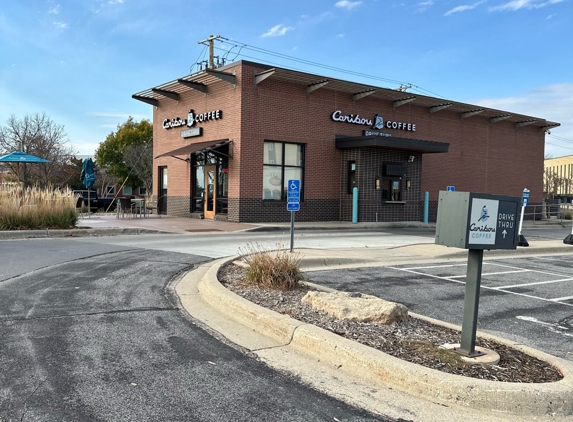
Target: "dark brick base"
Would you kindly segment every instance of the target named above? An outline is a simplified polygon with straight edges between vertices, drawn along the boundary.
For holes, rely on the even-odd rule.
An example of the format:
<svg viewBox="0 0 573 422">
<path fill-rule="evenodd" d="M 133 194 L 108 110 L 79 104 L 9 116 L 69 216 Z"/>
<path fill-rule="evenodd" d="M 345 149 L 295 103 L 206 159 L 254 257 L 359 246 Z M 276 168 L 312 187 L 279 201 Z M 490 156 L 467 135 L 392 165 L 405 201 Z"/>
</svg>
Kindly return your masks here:
<svg viewBox="0 0 573 422">
<path fill-rule="evenodd" d="M 423 203 L 411 202 L 410 201 L 405 204 L 385 204 L 378 200 L 372 201 L 361 200 L 358 205 L 358 222 L 386 222 L 409 221 L 423 221 Z M 341 206 L 341 221 L 352 221 L 352 200 L 343 200 Z"/>
<path fill-rule="evenodd" d="M 260 199 L 233 199 L 229 198 L 229 210 L 228 221 L 241 222 L 289 222 L 291 217 L 290 213 L 285 202 L 271 202 Z M 300 211 L 296 212 L 295 220 L 300 222 L 323 221 L 339 221 L 340 216 L 339 211 L 339 202 L 336 200 L 308 200 L 300 203 Z M 238 210 L 238 212 L 231 213 L 231 210 Z"/>
</svg>

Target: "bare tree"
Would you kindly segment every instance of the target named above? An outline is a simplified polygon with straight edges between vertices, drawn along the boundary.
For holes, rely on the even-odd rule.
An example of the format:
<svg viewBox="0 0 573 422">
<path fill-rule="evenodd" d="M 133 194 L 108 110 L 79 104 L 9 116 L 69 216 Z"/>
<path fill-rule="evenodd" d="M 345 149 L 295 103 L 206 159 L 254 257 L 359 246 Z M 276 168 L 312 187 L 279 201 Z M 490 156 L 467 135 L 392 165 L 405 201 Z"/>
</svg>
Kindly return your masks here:
<svg viewBox="0 0 573 422">
<path fill-rule="evenodd" d="M 134 175 L 138 177 L 143 184 L 149 194 L 152 190 L 153 168 L 153 143 L 151 138 L 145 140 L 143 143 L 130 146 L 124 151 L 123 155 L 124 161 L 126 165 Z"/>
<path fill-rule="evenodd" d="M 545 168 L 544 173 L 544 191 L 546 192 L 547 198 L 552 199 L 557 195 L 562 194 L 569 194 L 569 188 L 573 186 L 573 182 L 571 178 L 560 176 L 556 170 L 551 168 Z"/>
<path fill-rule="evenodd" d="M 0 150 L 7 153 L 17 150 L 43 158 L 49 161 L 48 163 L 28 164 L 6 163 L 7 168 L 22 181 L 26 184 L 37 184 L 42 186 L 65 183 L 67 173 L 66 168 L 71 163 L 70 159 L 76 155 L 72 146 L 68 145 L 68 138 L 63 125 L 57 125 L 44 113 L 38 114 L 26 115 L 21 120 L 12 115 L 8 119 L 5 126 L 0 127 Z"/>
</svg>

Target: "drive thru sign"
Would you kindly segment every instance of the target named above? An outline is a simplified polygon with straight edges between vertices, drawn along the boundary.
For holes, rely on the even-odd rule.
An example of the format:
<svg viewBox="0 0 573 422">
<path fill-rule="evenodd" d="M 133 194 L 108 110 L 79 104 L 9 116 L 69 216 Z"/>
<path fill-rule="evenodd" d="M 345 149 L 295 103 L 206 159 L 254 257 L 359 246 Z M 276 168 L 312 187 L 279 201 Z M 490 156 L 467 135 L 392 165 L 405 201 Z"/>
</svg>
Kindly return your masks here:
<svg viewBox="0 0 573 422">
<path fill-rule="evenodd" d="M 520 198 L 476 193 L 448 191 L 440 191 L 439 196 L 435 243 L 442 245 L 468 249 L 468 261 L 465 287 L 464 308 L 460 347 L 455 349 L 456 352 L 466 356 L 475 357 L 485 353 L 475 350 L 475 347 L 483 256 L 483 249 L 516 249 L 517 243 L 517 232 L 516 227 Z"/>
<path fill-rule="evenodd" d="M 454 192 L 440 191 L 438 206 L 438 216 L 436 230 L 436 244 L 467 249 L 516 249 L 517 243 L 517 226 L 519 215 L 520 198 L 503 196 L 464 192 Z"/>
</svg>

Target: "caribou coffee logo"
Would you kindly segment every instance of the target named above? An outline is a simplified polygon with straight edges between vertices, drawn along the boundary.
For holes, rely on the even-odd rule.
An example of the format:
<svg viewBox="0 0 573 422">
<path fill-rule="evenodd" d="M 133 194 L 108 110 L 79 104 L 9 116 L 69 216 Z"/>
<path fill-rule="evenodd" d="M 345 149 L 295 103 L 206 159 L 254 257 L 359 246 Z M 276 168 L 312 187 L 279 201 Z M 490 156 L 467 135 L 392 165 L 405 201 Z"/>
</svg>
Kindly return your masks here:
<svg viewBox="0 0 573 422">
<path fill-rule="evenodd" d="M 360 114 L 343 115 L 341 110 L 337 110 L 331 114 L 331 119 L 334 121 L 363 125 L 367 125 L 376 130 L 387 129 L 396 129 L 410 131 L 416 131 L 416 124 L 392 121 L 388 120 L 384 121 L 384 118 L 379 114 L 374 115 L 374 120 L 361 117 Z"/>
<path fill-rule="evenodd" d="M 469 236 L 468 243 L 473 244 L 495 244 L 496 229 L 497 223 L 495 216 L 498 214 L 499 201 L 477 198 L 473 198 L 470 216 Z"/>
<path fill-rule="evenodd" d="M 199 114 L 195 114 L 194 110 L 190 109 L 188 113 L 187 119 L 181 119 L 177 117 L 173 119 L 164 119 L 162 126 L 165 129 L 170 129 L 183 126 L 192 127 L 197 123 L 202 123 L 213 120 L 218 120 L 222 118 L 222 110 L 216 110 L 203 113 Z"/>
</svg>

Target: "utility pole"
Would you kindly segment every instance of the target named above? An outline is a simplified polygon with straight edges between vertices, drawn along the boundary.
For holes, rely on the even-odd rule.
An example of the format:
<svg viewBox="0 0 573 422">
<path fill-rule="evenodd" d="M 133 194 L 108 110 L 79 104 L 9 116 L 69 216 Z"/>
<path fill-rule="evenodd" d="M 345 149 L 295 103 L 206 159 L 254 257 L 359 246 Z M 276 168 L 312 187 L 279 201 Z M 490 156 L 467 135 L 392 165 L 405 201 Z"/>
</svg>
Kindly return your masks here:
<svg viewBox="0 0 573 422">
<path fill-rule="evenodd" d="M 197 42 L 200 44 L 204 44 L 209 43 L 209 67 L 210 69 L 214 69 L 214 40 L 218 39 L 222 36 L 219 35 L 215 36 L 211 35 L 210 37 L 204 40 Z"/>
</svg>

